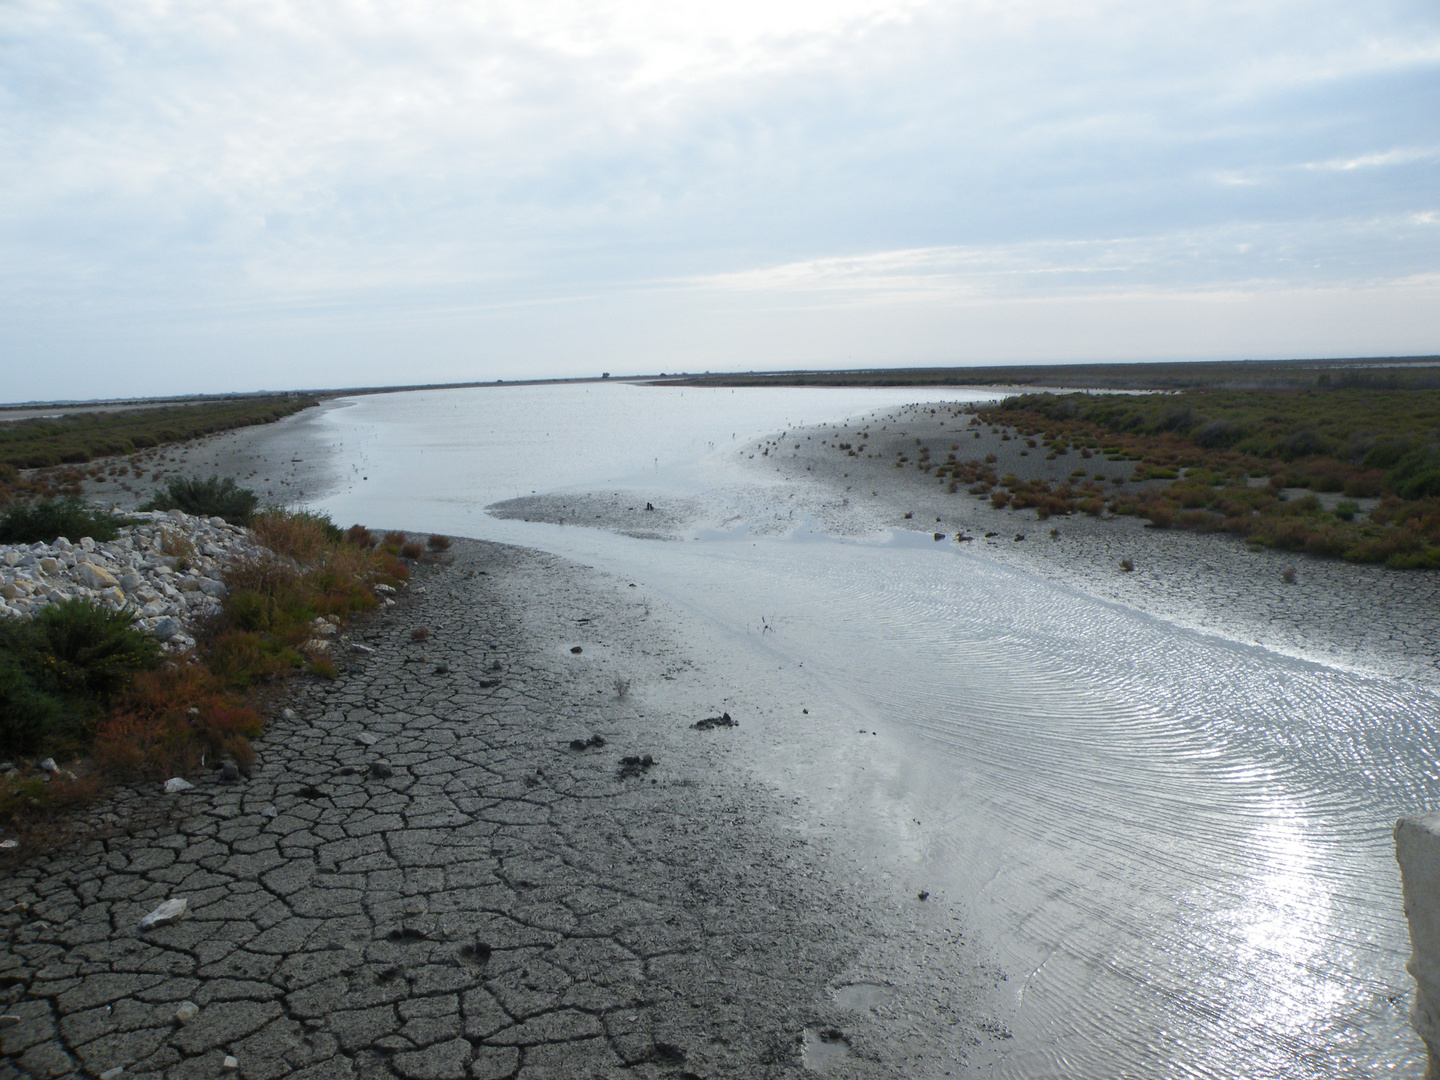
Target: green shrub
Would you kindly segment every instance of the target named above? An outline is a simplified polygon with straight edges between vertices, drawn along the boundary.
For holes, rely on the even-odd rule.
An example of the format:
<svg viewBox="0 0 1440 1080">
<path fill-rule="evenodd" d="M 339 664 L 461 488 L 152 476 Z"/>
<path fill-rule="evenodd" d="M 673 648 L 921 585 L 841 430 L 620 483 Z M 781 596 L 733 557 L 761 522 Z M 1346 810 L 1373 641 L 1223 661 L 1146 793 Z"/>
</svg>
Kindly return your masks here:
<svg viewBox="0 0 1440 1080">
<path fill-rule="evenodd" d="M 0 647 L 0 754 L 28 753 L 44 743 L 59 727 L 63 719 L 63 709 L 57 701 L 39 691 L 17 655 Z"/>
<path fill-rule="evenodd" d="M 1337 517 L 1345 521 L 1351 521 L 1359 511 L 1359 506 L 1355 501 L 1338 501 L 1334 511 Z"/>
<path fill-rule="evenodd" d="M 94 509 L 77 498 L 69 498 L 16 504 L 0 518 L 0 543 L 25 544 L 39 542 L 50 543 L 62 536 L 74 540 L 87 536 L 101 542 L 115 539 L 122 521 L 114 516 Z"/>
<path fill-rule="evenodd" d="M 203 517 L 219 516 L 233 525 L 248 525 L 258 505 L 259 499 L 253 491 L 238 487 L 233 479 L 213 475 L 205 480 L 181 476 L 171 476 L 165 488 L 156 490 L 150 501 L 140 508 L 146 510 L 167 510 L 178 509 L 190 514 Z"/>
<path fill-rule="evenodd" d="M 133 616 L 129 611 L 113 612 L 88 600 L 75 599 L 44 608 L 34 620 L 0 619 L 0 752 L 26 752 L 80 733 L 85 724 L 100 713 L 136 672 L 157 667 L 163 652 L 155 639 L 133 628 Z"/>
<path fill-rule="evenodd" d="M 96 701 L 107 701 L 135 672 L 157 667 L 163 654 L 158 641 L 133 627 L 134 613 L 128 610 L 114 611 L 87 599 L 78 598 L 45 607 L 31 623 L 41 661 L 37 681 L 42 689 Z"/>
</svg>

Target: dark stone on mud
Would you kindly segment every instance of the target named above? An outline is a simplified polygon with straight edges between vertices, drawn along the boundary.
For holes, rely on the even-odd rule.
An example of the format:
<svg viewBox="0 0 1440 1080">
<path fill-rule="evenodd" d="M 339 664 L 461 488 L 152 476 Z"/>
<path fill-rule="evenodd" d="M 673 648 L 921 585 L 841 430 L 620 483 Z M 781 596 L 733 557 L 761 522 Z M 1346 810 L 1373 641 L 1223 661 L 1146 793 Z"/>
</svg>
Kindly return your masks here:
<svg viewBox="0 0 1440 1080">
<path fill-rule="evenodd" d="M 605 739 L 601 736 L 597 734 L 593 734 L 588 738 L 583 740 L 578 738 L 571 741 L 569 745 L 572 750 L 582 751 L 592 747 L 598 748 L 603 747 L 606 743 Z"/>
<path fill-rule="evenodd" d="M 494 949 L 487 943 L 482 941 L 474 944 L 462 946 L 460 950 L 460 957 L 481 964 L 488 962 Z"/>
<path fill-rule="evenodd" d="M 711 730 L 718 727 L 738 727 L 738 722 L 731 718 L 730 713 L 726 712 L 720 716 L 703 719 L 690 726 L 694 729 L 702 731 Z"/>
<path fill-rule="evenodd" d="M 933 540 L 937 542 L 941 541 L 945 539 L 945 534 L 943 533 L 937 532 L 933 534 Z"/>
<path fill-rule="evenodd" d="M 1015 542 L 1020 542 L 1025 540 L 1025 534 L 1021 533 L 1022 534 L 1016 534 L 1014 538 Z"/>
<path fill-rule="evenodd" d="M 570 651 L 573 654 L 579 654 L 583 651 L 582 647 L 577 645 L 571 648 Z"/>
<path fill-rule="evenodd" d="M 441 663 L 434 668 L 434 674 L 448 674 L 450 671 L 448 664 Z"/>
<path fill-rule="evenodd" d="M 222 766 L 220 772 L 220 780 L 227 782 L 233 782 L 239 779 L 240 772 L 238 766 L 234 761 L 227 761 Z"/>
<path fill-rule="evenodd" d="M 930 895 L 928 891 L 922 890 L 917 895 L 917 899 L 922 902 L 927 901 Z"/>
<path fill-rule="evenodd" d="M 674 1065 L 684 1064 L 687 1056 L 685 1051 L 676 1045 L 660 1041 L 656 1041 L 653 1046 L 653 1060 L 660 1063 Z"/>
<path fill-rule="evenodd" d="M 501 680 L 497 679 L 482 679 L 478 681 L 478 687 L 486 689 L 498 687 L 500 684 Z"/>
<path fill-rule="evenodd" d="M 306 785 L 301 787 L 297 793 L 301 797 L 307 799 L 314 799 L 324 797 L 324 793 L 319 789 L 312 785 Z"/>
<path fill-rule="evenodd" d="M 640 776 L 656 763 L 650 753 L 642 756 L 627 756 L 622 758 L 619 773 L 619 779 L 623 779 Z"/>
<path fill-rule="evenodd" d="M 393 929 L 387 936 L 391 942 L 412 942 L 428 940 L 428 936 L 421 930 L 410 927 Z"/>
<path fill-rule="evenodd" d="M 392 766 L 388 763 L 383 761 L 372 762 L 369 768 L 369 776 L 376 778 L 389 778 L 394 775 Z"/>
<path fill-rule="evenodd" d="M 653 503 L 647 502 L 645 508 L 646 512 L 653 512 L 655 509 Z"/>
</svg>

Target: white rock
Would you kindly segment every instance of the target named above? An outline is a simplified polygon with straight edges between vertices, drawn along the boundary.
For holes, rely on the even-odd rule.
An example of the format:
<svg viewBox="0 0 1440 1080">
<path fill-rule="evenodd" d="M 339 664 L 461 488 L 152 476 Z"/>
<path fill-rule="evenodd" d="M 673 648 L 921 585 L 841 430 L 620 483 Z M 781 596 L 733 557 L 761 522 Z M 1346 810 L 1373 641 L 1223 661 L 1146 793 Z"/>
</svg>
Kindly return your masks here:
<svg viewBox="0 0 1440 1080">
<path fill-rule="evenodd" d="M 140 920 L 138 927 L 142 930 L 173 923 L 185 917 L 188 910 L 188 900 L 184 898 L 173 898 L 164 902 Z"/>
<path fill-rule="evenodd" d="M 1412 950 L 1407 969 L 1416 981 L 1416 996 L 1410 1015 L 1410 1024 L 1425 1043 L 1429 1053 L 1429 1075 L 1435 1075 L 1440 1067 L 1440 811 L 1401 819 L 1394 828 L 1397 859 L 1401 873 L 1404 912 L 1408 920 Z"/>
<path fill-rule="evenodd" d="M 379 736 L 369 732 L 361 732 L 355 736 L 357 742 L 366 746 L 375 746 L 380 740 Z"/>
<path fill-rule="evenodd" d="M 0 1029 L 16 1026 L 21 1022 L 21 1017 L 13 1015 L 4 1015 L 0 1017 Z"/>
<path fill-rule="evenodd" d="M 99 1080 L 117 1080 L 124 1072 L 124 1066 L 117 1066 L 99 1073 Z"/>
<path fill-rule="evenodd" d="M 194 788 L 193 784 L 180 777 L 173 777 L 166 781 L 163 787 L 164 793 L 178 793 Z"/>
<path fill-rule="evenodd" d="M 222 1069 L 233 1072 L 239 1070 L 239 1063 L 237 1058 L 231 1055 L 226 1055 L 222 1063 Z"/>
<path fill-rule="evenodd" d="M 100 590 L 114 588 L 119 588 L 120 583 L 116 577 L 107 570 L 92 563 L 87 562 L 78 564 L 75 571 L 75 578 L 88 588 Z"/>
<path fill-rule="evenodd" d="M 18 840 L 12 838 L 8 838 L 4 840 L 0 840 L 0 849 L 8 850 L 16 848 L 19 846 Z"/>
<path fill-rule="evenodd" d="M 175 1019 L 182 1025 L 188 1025 L 200 1012 L 199 1006 L 192 1002 L 187 1000 L 182 1002 L 177 1008 L 175 1014 Z"/>
</svg>

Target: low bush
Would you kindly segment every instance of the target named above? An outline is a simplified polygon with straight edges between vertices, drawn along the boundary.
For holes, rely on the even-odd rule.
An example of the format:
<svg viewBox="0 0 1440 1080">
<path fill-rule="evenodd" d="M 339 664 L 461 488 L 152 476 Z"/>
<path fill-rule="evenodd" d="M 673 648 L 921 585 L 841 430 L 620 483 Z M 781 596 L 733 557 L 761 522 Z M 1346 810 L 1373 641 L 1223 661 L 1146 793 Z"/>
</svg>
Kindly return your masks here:
<svg viewBox="0 0 1440 1080">
<path fill-rule="evenodd" d="M 157 490 L 141 510 L 181 510 L 189 514 L 204 517 L 218 516 L 233 525 L 249 525 L 260 499 L 253 491 L 239 487 L 232 478 L 213 475 L 206 479 L 178 476 L 172 476 L 163 488 Z"/>
<path fill-rule="evenodd" d="M 87 536 L 97 541 L 107 541 L 115 539 L 124 520 L 89 506 L 75 497 L 19 503 L 10 507 L 0 520 L 0 543 L 25 544 L 38 542 L 51 543 L 60 536 L 75 541 Z"/>
<path fill-rule="evenodd" d="M 133 628 L 133 612 L 114 612 L 89 600 L 73 599 L 46 607 L 34 620 L 0 619 L 0 751 L 25 753 L 41 748 L 78 746 L 86 739 L 87 725 L 107 707 L 120 689 L 138 672 L 156 668 L 163 654 L 156 639 Z"/>
</svg>

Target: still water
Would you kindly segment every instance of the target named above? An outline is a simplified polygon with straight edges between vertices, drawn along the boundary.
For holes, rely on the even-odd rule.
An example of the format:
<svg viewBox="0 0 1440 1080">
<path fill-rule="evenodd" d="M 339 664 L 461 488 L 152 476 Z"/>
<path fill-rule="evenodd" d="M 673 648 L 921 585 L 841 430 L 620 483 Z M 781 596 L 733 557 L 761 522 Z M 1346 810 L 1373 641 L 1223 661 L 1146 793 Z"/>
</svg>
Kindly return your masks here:
<svg viewBox="0 0 1440 1080">
<path fill-rule="evenodd" d="M 748 437 L 890 409 L 916 397 L 916 390 L 710 390 L 593 385 L 436 391 L 362 397 L 307 420 L 325 452 L 334 490 L 319 505 L 338 521 L 472 536 L 540 547 L 647 583 L 734 645 L 799 670 L 900 747 L 894 766 L 835 798 L 893 837 L 911 871 L 958 905 L 1006 970 L 1006 1019 L 1015 1036 L 985 1072 L 996 1077 L 1309 1076 L 1423 1076 L 1421 1045 L 1408 1029 L 1408 947 L 1389 832 L 1396 817 L 1435 803 L 1440 755 L 1440 699 L 1430 690 L 1356 672 L 1342 672 L 1176 627 L 905 533 L 838 539 L 802 527 L 787 536 L 758 538 L 732 526 L 677 543 L 639 540 L 594 530 L 492 519 L 485 505 L 527 493 L 637 488 L 697 496 L 722 488 L 759 511 L 789 494 L 736 454 Z M 933 400 L 968 400 L 980 394 L 923 392 Z M 806 785 L 816 778 L 797 765 L 790 779 Z M 754 634 L 763 615 L 777 632 Z"/>
</svg>

